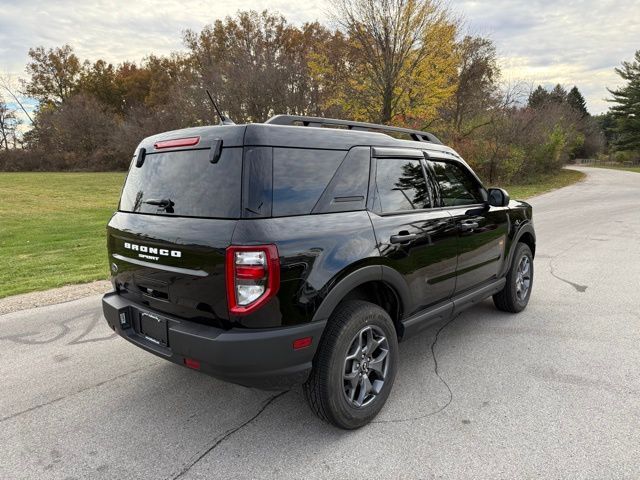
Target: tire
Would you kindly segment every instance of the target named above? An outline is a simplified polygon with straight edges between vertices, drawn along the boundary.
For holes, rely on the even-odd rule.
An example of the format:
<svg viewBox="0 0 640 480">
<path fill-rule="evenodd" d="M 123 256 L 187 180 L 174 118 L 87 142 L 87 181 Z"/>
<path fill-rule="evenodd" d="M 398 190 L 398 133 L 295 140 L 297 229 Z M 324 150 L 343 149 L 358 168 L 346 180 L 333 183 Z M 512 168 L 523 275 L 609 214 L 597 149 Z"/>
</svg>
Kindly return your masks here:
<svg viewBox="0 0 640 480">
<path fill-rule="evenodd" d="M 329 321 L 315 357 L 312 372 L 303 387 L 304 394 L 311 409 L 320 418 L 342 429 L 355 429 L 366 425 L 377 415 L 384 405 L 390 393 L 397 369 L 398 361 L 398 344 L 395 328 L 389 314 L 377 305 L 365 301 L 355 300 L 339 305 Z"/>
<path fill-rule="evenodd" d="M 506 283 L 503 290 L 493 296 L 494 304 L 499 310 L 513 313 L 517 313 L 525 309 L 529 301 L 533 285 L 534 274 L 533 257 L 531 250 L 528 245 L 522 243 L 518 243 L 515 250 L 513 260 L 506 277 Z"/>
</svg>

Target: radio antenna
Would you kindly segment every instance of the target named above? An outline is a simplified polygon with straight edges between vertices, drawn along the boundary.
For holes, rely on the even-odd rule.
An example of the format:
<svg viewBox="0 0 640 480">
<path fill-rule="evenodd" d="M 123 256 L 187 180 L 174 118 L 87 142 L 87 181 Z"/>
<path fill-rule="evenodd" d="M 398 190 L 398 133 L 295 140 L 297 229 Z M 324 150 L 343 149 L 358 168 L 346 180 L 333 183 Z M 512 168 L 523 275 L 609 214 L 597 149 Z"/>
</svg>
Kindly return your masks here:
<svg viewBox="0 0 640 480">
<path fill-rule="evenodd" d="M 223 115 L 218 107 L 217 103 L 216 103 L 208 89 L 205 89 L 206 92 L 217 114 L 220 119 L 220 125 L 235 125 L 235 121 L 234 123 L 230 118 L 226 117 Z"/>
</svg>

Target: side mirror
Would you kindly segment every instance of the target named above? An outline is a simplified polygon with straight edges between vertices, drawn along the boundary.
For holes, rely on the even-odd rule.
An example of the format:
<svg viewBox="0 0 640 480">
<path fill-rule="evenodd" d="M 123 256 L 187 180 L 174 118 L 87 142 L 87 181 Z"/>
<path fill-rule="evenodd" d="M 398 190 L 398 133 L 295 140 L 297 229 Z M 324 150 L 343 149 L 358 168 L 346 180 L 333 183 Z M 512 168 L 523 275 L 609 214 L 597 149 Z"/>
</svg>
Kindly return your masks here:
<svg viewBox="0 0 640 480">
<path fill-rule="evenodd" d="M 503 207 L 509 206 L 510 199 L 509 194 L 504 189 L 498 188 L 490 188 L 488 191 L 488 195 L 489 197 L 488 202 L 490 206 Z"/>
</svg>

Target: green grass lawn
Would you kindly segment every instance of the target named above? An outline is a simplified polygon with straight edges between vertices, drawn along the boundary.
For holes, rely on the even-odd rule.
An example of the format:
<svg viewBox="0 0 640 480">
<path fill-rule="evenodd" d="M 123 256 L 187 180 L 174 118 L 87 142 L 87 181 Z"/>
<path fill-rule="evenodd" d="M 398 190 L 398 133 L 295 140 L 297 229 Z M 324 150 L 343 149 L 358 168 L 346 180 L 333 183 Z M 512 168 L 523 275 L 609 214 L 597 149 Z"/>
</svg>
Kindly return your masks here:
<svg viewBox="0 0 640 480">
<path fill-rule="evenodd" d="M 105 246 L 105 226 L 112 213 L 116 210 L 120 190 L 125 177 L 125 173 L 0 173 L 0 297 L 59 286 L 107 278 L 108 274 Z"/>
<path fill-rule="evenodd" d="M 522 185 L 517 184 L 504 186 L 512 199 L 519 199 L 521 200 L 553 190 L 567 186 L 582 180 L 587 176 L 583 173 L 575 170 L 564 169 L 556 174 L 546 175 L 538 177 L 533 183 Z"/>
<path fill-rule="evenodd" d="M 125 172 L 110 173 L 0 173 L 0 298 L 11 295 L 100 279 L 108 278 L 108 265 L 105 246 L 105 226 L 117 206 L 120 190 L 125 177 Z M 522 199 L 581 180 L 585 176 L 577 171 L 563 170 L 560 174 L 542 178 L 534 185 L 514 185 L 505 187 L 512 198 Z"/>
</svg>

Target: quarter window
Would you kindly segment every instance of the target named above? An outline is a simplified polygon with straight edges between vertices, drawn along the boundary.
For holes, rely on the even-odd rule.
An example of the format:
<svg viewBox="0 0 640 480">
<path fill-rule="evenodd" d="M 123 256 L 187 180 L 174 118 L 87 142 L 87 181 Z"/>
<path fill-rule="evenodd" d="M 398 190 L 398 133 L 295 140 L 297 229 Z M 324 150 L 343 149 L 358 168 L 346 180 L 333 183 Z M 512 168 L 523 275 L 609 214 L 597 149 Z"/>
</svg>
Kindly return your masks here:
<svg viewBox="0 0 640 480">
<path fill-rule="evenodd" d="M 376 192 L 375 209 L 383 213 L 387 213 L 410 210 L 430 208 L 431 204 L 430 196 L 425 179 L 422 166 L 420 160 L 384 158 L 379 158 L 377 162 L 376 177 Z"/>
<path fill-rule="evenodd" d="M 287 148 L 275 148 L 273 154 L 273 217 L 309 214 L 331 180 L 346 154 L 344 151 L 319 150 L 310 150 Z"/>
</svg>

